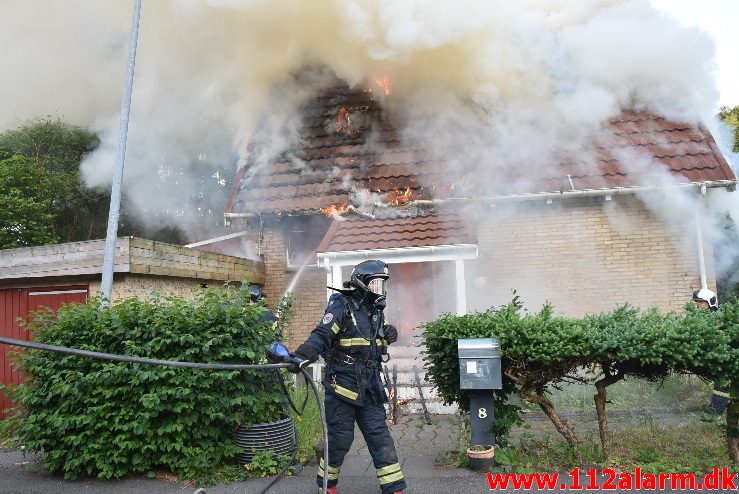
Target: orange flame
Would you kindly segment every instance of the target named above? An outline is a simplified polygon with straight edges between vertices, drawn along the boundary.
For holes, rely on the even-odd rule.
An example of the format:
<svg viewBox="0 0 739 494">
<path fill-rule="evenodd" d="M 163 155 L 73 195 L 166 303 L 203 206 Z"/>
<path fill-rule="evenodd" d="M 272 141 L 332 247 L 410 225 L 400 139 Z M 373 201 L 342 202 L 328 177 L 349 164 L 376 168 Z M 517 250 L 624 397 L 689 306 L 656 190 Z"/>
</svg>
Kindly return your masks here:
<svg viewBox="0 0 739 494">
<path fill-rule="evenodd" d="M 394 206 L 398 206 L 406 203 L 413 199 L 413 192 L 410 187 L 406 187 L 404 191 L 395 190 L 388 192 L 388 203 Z"/>
<path fill-rule="evenodd" d="M 328 217 L 333 217 L 340 216 L 345 213 L 348 209 L 348 204 L 333 204 L 326 207 L 320 209 L 322 213 Z"/>
<path fill-rule="evenodd" d="M 336 121 L 336 132 L 341 132 L 348 133 L 350 130 L 350 126 L 351 122 L 349 110 L 345 107 L 342 106 L 339 110 L 337 114 Z"/>
<path fill-rule="evenodd" d="M 388 77 L 383 77 L 381 78 L 376 78 L 375 81 L 378 86 L 382 89 L 384 90 L 386 96 L 390 94 L 390 82 Z"/>
</svg>

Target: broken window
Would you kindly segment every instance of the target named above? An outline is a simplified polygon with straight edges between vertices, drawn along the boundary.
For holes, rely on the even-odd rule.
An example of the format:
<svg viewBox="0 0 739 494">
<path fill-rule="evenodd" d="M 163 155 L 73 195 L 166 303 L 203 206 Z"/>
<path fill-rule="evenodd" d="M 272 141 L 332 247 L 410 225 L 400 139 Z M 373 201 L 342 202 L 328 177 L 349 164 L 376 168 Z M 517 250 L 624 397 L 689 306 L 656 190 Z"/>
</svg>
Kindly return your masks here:
<svg viewBox="0 0 739 494">
<path fill-rule="evenodd" d="M 317 265 L 316 250 L 325 235 L 331 220 L 323 215 L 303 215 L 299 216 L 289 216 L 283 219 L 285 238 L 287 253 L 287 268 L 299 268 L 305 264 L 310 265 Z"/>
</svg>

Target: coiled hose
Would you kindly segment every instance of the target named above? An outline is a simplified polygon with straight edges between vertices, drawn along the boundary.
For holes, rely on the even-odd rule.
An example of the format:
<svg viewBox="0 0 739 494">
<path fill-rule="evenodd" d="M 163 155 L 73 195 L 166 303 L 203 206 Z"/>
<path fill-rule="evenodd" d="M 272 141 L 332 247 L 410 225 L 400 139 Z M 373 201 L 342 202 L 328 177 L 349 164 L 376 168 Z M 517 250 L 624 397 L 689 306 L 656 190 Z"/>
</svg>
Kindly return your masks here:
<svg viewBox="0 0 739 494">
<path fill-rule="evenodd" d="M 174 361 L 105 353 L 45 344 L 36 342 L 0 337 L 0 344 L 15 346 L 103 360 L 115 361 L 184 368 L 205 369 L 220 371 L 243 370 L 254 370 L 269 371 L 290 368 L 290 364 L 281 363 L 271 364 L 214 364 Z M 323 432 L 324 452 L 324 465 L 328 465 L 328 434 L 325 413 L 321 403 L 319 390 L 307 369 L 300 369 L 303 375 L 312 388 L 318 407 Z M 293 456 L 292 461 L 281 470 L 278 474 L 259 494 L 264 494 L 280 479 L 295 460 L 296 452 Z M 323 493 L 327 492 L 328 475 L 323 475 Z M 199 489 L 192 494 L 206 494 L 205 489 Z M 296 448 L 297 446 L 297 431 L 296 433 Z"/>
</svg>

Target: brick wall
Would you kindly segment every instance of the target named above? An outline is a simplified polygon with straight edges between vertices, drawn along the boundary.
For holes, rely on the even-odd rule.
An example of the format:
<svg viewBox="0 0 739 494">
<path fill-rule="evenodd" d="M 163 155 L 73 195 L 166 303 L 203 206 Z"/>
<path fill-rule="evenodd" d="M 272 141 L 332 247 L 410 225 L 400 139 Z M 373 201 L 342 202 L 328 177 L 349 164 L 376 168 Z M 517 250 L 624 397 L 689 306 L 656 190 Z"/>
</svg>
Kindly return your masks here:
<svg viewBox="0 0 739 494">
<path fill-rule="evenodd" d="M 221 287 L 226 282 L 219 280 L 201 280 L 186 278 L 125 273 L 115 274 L 112 289 L 112 302 L 118 302 L 129 297 L 148 298 L 152 293 L 157 292 L 167 295 L 171 294 L 181 296 L 185 298 L 195 298 L 202 290 L 201 284 L 206 284 L 211 287 Z M 97 279 L 89 282 L 90 296 L 97 295 L 100 291 L 101 281 Z M 241 282 L 230 282 L 232 286 L 239 287 Z"/>
<path fill-rule="evenodd" d="M 539 203 L 491 208 L 478 227 L 479 259 L 466 263 L 468 286 L 468 304 L 471 308 L 482 309 L 510 301 L 512 289 L 516 289 L 529 308 L 537 309 L 547 300 L 552 301 L 557 313 L 573 316 L 613 309 L 617 305 L 628 302 L 640 308 L 658 307 L 664 310 L 681 309 L 700 285 L 694 221 L 690 217 L 680 224 L 669 224 L 655 217 L 636 199 L 622 196 L 608 202 L 599 197 L 555 202 L 549 205 Z M 711 248 L 706 244 L 705 254 L 709 288 L 715 289 Z"/>
<path fill-rule="evenodd" d="M 295 296 L 295 303 L 293 307 L 293 318 L 286 331 L 285 342 L 292 349 L 303 341 L 321 320 L 326 306 L 326 270 L 315 266 L 306 266 L 300 274 L 292 291 Z M 269 222 L 264 224 L 261 237 L 257 228 L 251 229 L 249 238 L 252 243 L 257 246 L 257 251 L 262 255 L 265 268 L 265 283 L 263 288 L 268 304 L 272 307 L 284 295 L 292 280 L 298 273 L 298 269 L 287 267 L 287 253 L 284 233 L 279 222 Z"/>
</svg>

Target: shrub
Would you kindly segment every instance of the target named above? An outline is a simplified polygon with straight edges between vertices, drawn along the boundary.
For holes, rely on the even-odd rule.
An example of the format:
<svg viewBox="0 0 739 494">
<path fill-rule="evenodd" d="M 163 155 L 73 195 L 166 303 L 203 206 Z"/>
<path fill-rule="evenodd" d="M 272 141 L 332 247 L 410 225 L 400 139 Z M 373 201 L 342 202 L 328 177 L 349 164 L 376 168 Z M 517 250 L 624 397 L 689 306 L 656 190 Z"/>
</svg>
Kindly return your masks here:
<svg viewBox="0 0 739 494">
<path fill-rule="evenodd" d="M 153 474 L 154 469 L 167 468 L 180 477 L 192 478 L 232 458 L 240 450 L 234 443 L 234 429 L 239 424 L 276 420 L 285 416 L 280 388 L 275 384 L 275 374 L 256 371 L 213 371 L 110 362 L 40 351 L 25 351 L 20 358 L 27 382 L 11 392 L 18 406 L 9 426 L 14 430 L 15 440 L 31 451 L 43 451 L 42 464 L 50 471 L 63 473 L 65 477 L 92 476 L 115 478 L 134 473 Z M 28 325 L 38 342 L 95 351 L 152 358 L 196 362 L 252 364 L 261 362 L 269 344 L 279 338 L 279 329 L 260 321 L 262 307 L 250 304 L 247 285 L 240 289 L 207 289 L 195 300 L 163 295 L 147 301 L 131 298 L 109 308 L 99 309 L 100 299 L 91 299 L 87 304 L 62 307 L 56 319 L 50 312 L 40 312 Z"/>
<path fill-rule="evenodd" d="M 427 365 L 427 375 L 429 380 L 434 383 L 445 403 L 457 403 L 461 410 L 469 411 L 470 393 L 459 388 L 460 381 L 457 344 L 457 340 L 464 338 L 475 338 L 498 337 L 502 339 L 509 333 L 505 328 L 520 321 L 518 300 L 514 299 L 510 304 L 481 313 L 474 313 L 462 316 L 446 314 L 436 320 L 426 324 L 422 336 L 425 345 L 424 360 Z M 506 443 L 508 433 L 513 426 L 522 423 L 520 407 L 509 402 L 509 395 L 517 391 L 515 385 L 510 379 L 503 379 L 503 388 L 494 394 L 495 418 L 493 430 L 500 445 Z"/>
<path fill-rule="evenodd" d="M 630 375 L 657 381 L 671 374 L 692 373 L 706 380 L 719 382 L 726 386 L 732 399 L 727 417 L 727 432 L 730 454 L 736 463 L 739 430 L 737 404 L 739 373 L 739 303 L 725 303 L 721 311 L 714 313 L 688 305 L 684 314 L 672 313 L 662 314 L 654 308 L 643 313 L 627 305 L 610 312 L 578 319 L 553 316 L 553 308 L 547 305 L 537 313 L 525 313 L 518 298 L 514 297 L 513 301 L 505 306 L 463 316 L 444 315 L 439 319 L 425 325 L 424 337 L 429 378 L 436 386 L 446 403 L 457 402 L 463 411 L 469 406 L 469 393 L 459 389 L 457 339 L 495 337 L 501 340 L 503 375 L 503 389 L 495 393 L 496 414 L 495 433 L 505 444 L 505 436 L 513 425 L 520 421 L 520 409 L 508 402 L 509 395 L 517 390 L 523 400 L 537 404 L 575 450 L 580 442 L 573 428 L 556 412 L 552 403 L 546 396 L 548 390 L 567 380 L 596 385 L 595 402 L 604 455 L 608 457 L 610 447 L 605 408 L 607 401 L 606 387 Z M 577 370 L 584 367 L 597 368 L 598 374 L 578 375 Z"/>
</svg>

